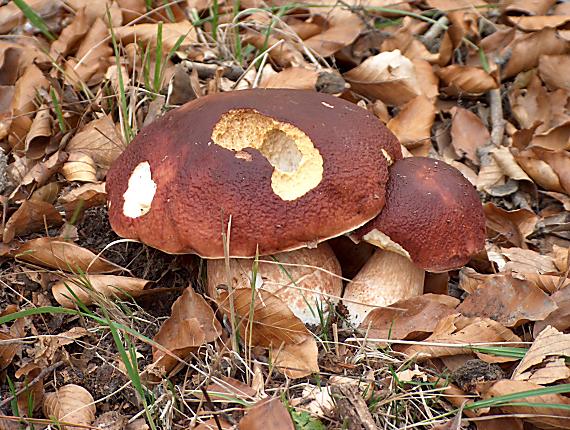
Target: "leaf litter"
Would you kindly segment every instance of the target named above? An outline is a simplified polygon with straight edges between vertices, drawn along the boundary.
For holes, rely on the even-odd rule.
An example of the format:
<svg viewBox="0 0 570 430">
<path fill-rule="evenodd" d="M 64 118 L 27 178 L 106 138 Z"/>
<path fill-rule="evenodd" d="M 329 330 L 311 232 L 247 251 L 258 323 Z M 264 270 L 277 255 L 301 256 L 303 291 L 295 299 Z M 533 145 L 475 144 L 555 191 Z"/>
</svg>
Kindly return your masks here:
<svg viewBox="0 0 570 430">
<path fill-rule="evenodd" d="M 20 0 L 0 5 L 0 185 L 3 209 L 0 311 L 0 428 L 57 419 L 65 428 L 82 428 L 111 420 L 117 428 L 304 428 L 337 428 L 345 422 L 360 428 L 466 428 L 472 418 L 471 428 L 568 428 L 570 237 L 570 87 L 567 70 L 570 65 L 570 9 L 566 3 L 524 0 L 491 2 L 433 0 L 399 3 L 384 1 L 291 4 L 269 1 L 228 2 L 127 0 L 73 1 Z M 305 326 L 278 297 L 264 290 L 222 288 L 215 298 L 205 293 L 204 268 L 199 258 L 172 256 L 115 237 L 106 220 L 105 172 L 139 130 L 169 109 L 203 95 L 252 87 L 318 90 L 347 99 L 371 111 L 398 136 L 405 154 L 438 158 L 457 167 L 478 189 L 487 219 L 487 250 L 460 270 L 426 277 L 426 294 L 373 310 L 358 328 L 347 325 L 341 304 L 316 326 Z M 238 343 L 231 341 L 233 328 L 239 333 Z"/>
</svg>

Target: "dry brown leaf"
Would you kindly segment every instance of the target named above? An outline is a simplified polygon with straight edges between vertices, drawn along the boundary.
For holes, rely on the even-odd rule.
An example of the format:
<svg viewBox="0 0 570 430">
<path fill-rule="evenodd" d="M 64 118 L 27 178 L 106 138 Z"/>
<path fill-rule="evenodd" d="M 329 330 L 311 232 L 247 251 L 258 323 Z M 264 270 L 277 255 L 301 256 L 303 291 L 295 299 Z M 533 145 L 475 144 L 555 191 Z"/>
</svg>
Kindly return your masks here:
<svg viewBox="0 0 570 430">
<path fill-rule="evenodd" d="M 413 31 L 409 26 L 403 25 L 393 32 L 391 36 L 386 38 L 382 43 L 380 50 L 383 51 L 392 51 L 397 49 L 401 51 L 403 55 L 412 60 L 422 60 L 427 62 L 436 63 L 439 59 L 439 55 L 431 53 L 421 41 L 417 39 Z"/>
<path fill-rule="evenodd" d="M 114 123 L 110 116 L 106 115 L 89 123 L 76 134 L 69 142 L 66 146 L 66 151 L 71 154 L 78 152 L 90 156 L 99 168 L 103 170 L 102 175 L 104 175 L 110 166 L 122 152 L 126 146 L 122 139 L 121 134 L 120 127 Z"/>
<path fill-rule="evenodd" d="M 250 401 L 257 395 L 257 392 L 251 387 L 236 379 L 222 375 L 219 382 L 217 381 L 210 384 L 206 387 L 206 390 L 212 399 L 226 399 L 230 396 L 238 399 Z M 201 393 L 197 393 L 196 396 L 201 399 L 205 398 Z"/>
<path fill-rule="evenodd" d="M 516 161 L 538 186 L 546 190 L 557 192 L 563 192 L 564 190 L 561 185 L 559 177 L 549 164 L 543 160 L 539 159 L 532 150 L 526 150 L 515 157 Z"/>
<path fill-rule="evenodd" d="M 236 317 L 238 321 L 241 338 L 247 340 L 251 345 L 271 349 L 274 355 L 283 367 L 288 366 L 280 369 L 290 377 L 302 377 L 318 371 L 317 357 L 318 353 L 315 339 L 305 326 L 277 296 L 264 290 L 256 290 L 255 294 L 248 288 L 234 289 L 234 303 Z M 217 299 L 219 307 L 228 315 L 230 314 L 228 292 L 222 292 Z M 254 301 L 252 306 L 252 297 Z"/>
<path fill-rule="evenodd" d="M 24 150 L 26 154 L 26 156 L 32 159 L 38 159 L 42 157 L 46 154 L 52 133 L 52 120 L 49 109 L 45 105 L 41 105 L 32 123 L 29 131 L 26 137 Z"/>
<path fill-rule="evenodd" d="M 85 12 L 85 8 L 81 8 L 76 14 L 74 18 L 69 25 L 66 26 L 61 32 L 57 40 L 52 43 L 50 47 L 50 55 L 55 59 L 60 56 L 64 57 L 71 53 L 77 46 L 81 40 L 87 33 L 92 23 Z"/>
<path fill-rule="evenodd" d="M 47 90 L 49 83 L 42 72 L 37 66 L 32 64 L 28 66 L 23 74 L 18 80 L 15 85 L 14 92 L 11 103 L 11 108 L 13 117 L 11 126 L 10 145 L 14 148 L 23 149 L 25 136 L 33 123 L 29 114 L 35 111 L 36 107 L 34 101 L 39 90 Z"/>
<path fill-rule="evenodd" d="M 114 29 L 117 38 L 125 45 L 135 42 L 140 43 L 145 47 L 148 43 L 152 47 L 156 46 L 158 32 L 158 24 L 149 24 L 141 24 L 118 27 Z M 162 26 L 162 43 L 163 49 L 166 53 L 173 48 L 179 38 L 183 36 L 184 40 L 180 46 L 182 48 L 196 42 L 196 32 L 194 26 L 188 21 L 182 21 L 174 23 L 164 23 Z"/>
<path fill-rule="evenodd" d="M 547 28 L 553 28 L 564 27 L 570 20 L 570 16 L 564 15 L 541 15 L 539 16 L 522 16 L 510 17 L 509 20 L 514 26 L 524 31 L 538 31 Z"/>
<path fill-rule="evenodd" d="M 551 112 L 551 103 L 549 103 L 548 93 L 538 77 L 535 74 L 524 88 L 515 87 L 509 94 L 509 98 L 512 108 L 513 115 L 522 129 L 527 129 L 532 130 L 532 134 L 536 131 L 543 131 L 550 128 Z"/>
<path fill-rule="evenodd" d="M 433 103 L 428 100 L 428 98 L 422 95 L 415 98 L 403 106 L 398 114 L 388 122 L 387 126 L 396 136 L 402 145 L 409 149 L 420 146 L 427 141 L 430 145 L 431 130 L 435 117 L 436 109 Z"/>
<path fill-rule="evenodd" d="M 558 89 L 556 88 L 570 90 L 570 76 L 565 72 L 570 69 L 570 57 L 567 55 L 542 55 L 539 60 L 538 72 L 542 81 L 551 89 Z"/>
<path fill-rule="evenodd" d="M 0 368 L 5 368 L 11 364 L 19 348 L 19 344 L 15 341 L 14 342 L 15 337 L 11 334 L 0 330 Z"/>
<path fill-rule="evenodd" d="M 295 428 L 290 414 L 281 401 L 279 397 L 272 397 L 274 398 L 262 400 L 254 405 L 240 421 L 239 426 L 239 430 L 294 430 Z"/>
<path fill-rule="evenodd" d="M 491 150 L 490 153 L 497 164 L 501 169 L 502 173 L 507 177 L 519 181 L 527 181 L 532 183 L 531 179 L 519 165 L 516 160 L 512 152 L 506 147 L 499 147 Z"/>
<path fill-rule="evenodd" d="M 552 257 L 547 255 L 542 255 L 534 250 L 515 248 L 502 248 L 501 252 L 509 261 L 501 271 L 507 272 L 511 271 L 519 273 L 536 273 L 541 274 L 556 273 L 558 272 Z"/>
<path fill-rule="evenodd" d="M 250 44 L 259 49 L 267 50 L 269 58 L 275 63 L 281 67 L 308 67 L 302 53 L 296 48 L 292 42 L 286 39 L 279 39 L 272 34 L 267 38 L 265 32 L 256 31 L 248 27 L 242 37 L 242 42 Z"/>
<path fill-rule="evenodd" d="M 514 76 L 520 72 L 528 70 L 537 66 L 541 55 L 559 55 L 568 52 L 570 43 L 558 37 L 555 29 L 550 28 L 546 28 L 540 31 L 527 34 L 518 35 L 505 49 L 505 53 L 509 51 L 509 60 L 502 71 L 502 77 L 507 78 Z"/>
<path fill-rule="evenodd" d="M 425 294 L 421 296 L 399 301 L 388 307 L 377 308 L 371 311 L 360 325 L 360 329 L 370 338 L 387 339 L 414 339 L 423 334 L 433 332 L 439 320 L 446 316 L 455 313 L 455 307 L 459 304 L 459 300 L 445 295 Z"/>
<path fill-rule="evenodd" d="M 544 291 L 551 294 L 555 293 L 559 290 L 563 289 L 570 284 L 570 278 L 566 278 L 562 276 L 556 275 L 546 275 L 534 273 L 518 273 L 517 278 L 525 279 L 531 282 Z"/>
<path fill-rule="evenodd" d="M 492 237 L 495 233 L 501 235 L 504 240 L 513 245 L 519 247 L 526 248 L 526 238 L 534 231 L 539 218 L 535 213 L 528 209 L 520 209 L 508 211 L 497 206 L 490 201 L 483 206 L 486 218 L 486 224 L 488 235 Z"/>
<path fill-rule="evenodd" d="M 70 154 L 69 155 L 67 161 L 62 165 L 61 172 L 67 181 L 89 182 L 94 183 L 98 182 L 96 165 L 93 159 L 88 155 L 82 152 L 75 152 Z"/>
<path fill-rule="evenodd" d="M 488 143 L 490 139 L 490 133 L 477 115 L 463 108 L 457 107 L 451 108 L 452 119 L 451 134 L 452 140 L 452 144 L 458 154 L 462 156 L 465 156 L 475 164 L 479 165 L 479 158 L 477 154 L 477 149 Z"/>
<path fill-rule="evenodd" d="M 110 275 L 85 275 L 81 277 L 67 277 L 55 283 L 52 287 L 52 293 L 56 301 L 62 306 L 68 308 L 75 308 L 78 299 L 82 304 L 89 306 L 95 302 L 95 297 L 104 298 L 117 298 L 137 297 L 138 293 L 142 292 L 149 281 L 142 279 L 129 277 Z"/>
<path fill-rule="evenodd" d="M 349 82 L 355 91 L 374 99 L 379 99 L 386 104 L 400 106 L 412 100 L 420 94 L 420 87 L 417 80 L 415 68 L 413 64 L 409 59 L 402 55 L 399 50 L 388 52 L 384 52 L 368 58 L 358 66 L 344 74 L 345 79 Z"/>
<path fill-rule="evenodd" d="M 262 88 L 284 88 L 299 89 L 314 90 L 316 85 L 319 74 L 317 70 L 308 69 L 299 67 L 289 67 L 261 81 L 260 86 Z"/>
<path fill-rule="evenodd" d="M 543 320 L 536 323 L 533 330 L 533 334 L 536 338 L 539 333 L 549 325 L 561 331 L 567 330 L 570 326 L 570 288 L 566 286 L 553 294 L 551 297 L 559 307 L 555 310 Z"/>
<path fill-rule="evenodd" d="M 17 259 L 17 260 L 61 270 L 65 272 L 81 272 L 90 274 L 116 272 L 122 270 L 121 267 L 102 258 L 97 256 L 87 249 L 73 243 L 57 238 L 44 237 L 42 238 L 33 239 L 23 243 L 9 253 L 11 256 Z"/>
<path fill-rule="evenodd" d="M 404 352 L 410 356 L 417 355 L 419 359 L 442 357 L 463 354 L 468 354 L 474 352 L 468 347 L 452 347 L 451 344 L 464 344 L 483 343 L 506 342 L 520 342 L 520 338 L 507 328 L 495 321 L 487 318 L 467 318 L 463 317 L 458 314 L 454 314 L 443 318 L 436 327 L 433 334 L 424 340 L 427 343 L 441 343 L 445 346 L 435 346 L 419 343 L 406 348 Z M 485 359 L 483 354 L 477 353 L 480 358 Z"/>
<path fill-rule="evenodd" d="M 531 146 L 540 147 L 540 149 L 549 149 L 554 151 L 559 150 L 570 150 L 570 121 L 561 124 L 543 132 L 544 133 L 538 133 L 534 135 L 531 141 Z"/>
<path fill-rule="evenodd" d="M 511 379 L 518 380 L 528 380 L 537 369 L 529 370 L 534 367 L 544 363 L 547 358 L 552 357 L 559 358 L 570 357 L 570 334 L 564 334 L 555 328 L 548 326 L 538 335 L 519 364 L 513 372 Z M 564 362 L 562 362 L 562 368 L 568 372 L 568 369 Z M 562 373 L 564 376 L 555 380 L 564 379 L 569 376 Z"/>
<path fill-rule="evenodd" d="M 505 414 L 524 414 L 524 420 L 541 429 L 566 429 L 570 428 L 570 399 L 560 394 L 544 394 L 542 395 L 532 395 L 522 398 L 516 400 L 516 403 L 525 403 L 520 405 L 506 405 L 497 407 Z M 503 396 L 535 390 L 543 388 L 542 386 L 525 381 L 501 380 L 492 385 L 484 394 L 484 398 L 491 398 Z M 542 405 L 558 405 L 566 405 L 567 409 L 562 409 L 554 407 L 547 407 Z M 535 403 L 537 406 L 530 406 Z"/>
<path fill-rule="evenodd" d="M 68 154 L 62 151 L 58 151 L 46 160 L 32 165 L 25 164 L 23 170 L 14 175 L 14 182 L 24 186 L 34 184 L 37 186 L 42 186 L 49 180 L 51 176 L 58 172 L 68 158 Z M 18 176 L 23 173 L 22 177 Z M 26 171 L 29 166 L 30 168 Z"/>
<path fill-rule="evenodd" d="M 172 354 L 180 358 L 186 357 L 189 353 L 197 351 L 199 347 L 216 340 L 221 335 L 221 325 L 217 320 L 212 309 L 202 296 L 193 291 L 192 287 L 188 287 L 172 306 L 171 315 L 162 325 L 153 340 L 161 345 Z M 153 361 L 167 372 L 174 368 L 178 361 L 163 350 L 153 346 Z"/>
<path fill-rule="evenodd" d="M 67 218 L 70 220 L 76 211 L 80 211 L 81 212 L 91 207 L 100 206 L 104 205 L 106 202 L 107 196 L 105 188 L 105 182 L 101 183 L 87 183 L 75 188 L 59 197 L 58 202 L 62 205 L 65 210 Z"/>
<path fill-rule="evenodd" d="M 545 15 L 556 2 L 556 0 L 538 0 L 540 1 L 532 0 L 508 0 L 510 1 L 501 0 L 500 5 L 506 15 L 510 16 L 527 15 Z"/>
<path fill-rule="evenodd" d="M 47 202 L 53 204 L 56 200 L 61 188 L 59 183 L 55 182 L 51 182 L 38 188 L 34 191 L 30 197 L 30 200 L 34 201 L 38 201 Z"/>
<path fill-rule="evenodd" d="M 436 71 L 441 80 L 448 86 L 461 93 L 464 93 L 472 95 L 479 95 L 491 90 L 499 87 L 499 85 L 495 78 L 480 68 L 476 67 L 457 65 L 451 65 L 440 69 Z"/>
<path fill-rule="evenodd" d="M 484 317 L 493 319 L 506 327 L 516 327 L 529 321 L 539 321 L 543 319 L 556 309 L 556 303 L 538 287 L 527 281 L 523 281 L 507 275 L 503 276 L 496 275 L 486 279 L 484 283 L 472 293 L 458 306 L 457 311 L 468 317 Z"/>
<path fill-rule="evenodd" d="M 31 413 L 38 409 L 42 406 L 44 397 L 44 388 L 43 379 L 39 378 L 37 381 L 30 385 L 30 382 L 34 380 L 40 375 L 42 368 L 34 363 L 30 363 L 20 368 L 15 372 L 15 376 L 20 379 L 24 376 L 24 380 L 18 384 L 18 385 L 22 391 L 17 397 L 18 406 L 20 413 L 24 416 L 30 417 Z"/>
<path fill-rule="evenodd" d="M 96 408 L 94 400 L 91 394 L 84 388 L 80 386 L 72 384 L 61 386 L 55 393 L 50 393 L 46 394 L 43 407 L 44 415 L 48 418 L 53 419 L 57 422 L 75 424 L 79 426 L 66 425 L 61 427 L 68 430 L 80 430 L 84 426 L 89 426 L 95 419 Z"/>
<path fill-rule="evenodd" d="M 476 426 L 477 430 L 503 430 L 507 429 L 512 430 L 523 430 L 523 422 L 520 418 L 506 417 L 496 415 L 476 422 Z"/>
<path fill-rule="evenodd" d="M 416 74 L 421 93 L 434 104 L 439 94 L 439 79 L 433 69 L 432 65 L 428 62 L 423 60 L 415 59 L 412 62 L 416 71 Z"/>
<path fill-rule="evenodd" d="M 361 32 L 365 27 L 365 23 L 359 15 L 349 10 L 338 8 L 333 8 L 330 12 L 326 14 L 327 27 L 324 31 L 317 34 L 304 40 L 305 45 L 322 57 L 328 57 L 345 47 L 353 43 Z"/>
<path fill-rule="evenodd" d="M 9 219 L 5 226 L 3 233 L 3 242 L 8 243 L 12 241 L 15 236 L 24 236 L 30 233 L 43 230 L 49 227 L 61 225 L 63 221 L 62 217 L 52 204 L 47 202 L 36 200 L 25 200 Z"/>
<path fill-rule="evenodd" d="M 14 2 L 10 2 L 4 6 L 0 7 L 0 34 L 8 34 L 15 26 L 23 25 L 26 19 L 23 12 L 18 8 Z M 26 3 L 31 9 L 41 17 L 52 15 L 61 7 L 60 3 L 52 0 L 27 0 Z"/>
</svg>

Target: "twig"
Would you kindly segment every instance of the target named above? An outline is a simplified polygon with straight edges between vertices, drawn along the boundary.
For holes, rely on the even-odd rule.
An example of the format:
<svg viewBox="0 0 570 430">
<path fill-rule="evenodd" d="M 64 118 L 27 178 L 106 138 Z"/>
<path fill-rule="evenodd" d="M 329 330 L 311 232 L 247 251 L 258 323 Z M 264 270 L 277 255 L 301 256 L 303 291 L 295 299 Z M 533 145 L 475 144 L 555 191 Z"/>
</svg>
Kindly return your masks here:
<svg viewBox="0 0 570 430">
<path fill-rule="evenodd" d="M 184 68 L 189 72 L 196 70 L 199 78 L 204 79 L 213 77 L 218 69 L 222 67 L 223 71 L 222 76 L 231 80 L 235 81 L 240 78 L 244 72 L 243 68 L 233 65 L 224 65 L 203 63 L 187 60 L 183 60 L 181 63 Z"/>
<path fill-rule="evenodd" d="M 504 134 L 505 126 L 505 121 L 503 116 L 502 101 L 501 96 L 500 87 L 489 92 L 489 99 L 491 123 L 492 128 L 491 133 L 491 142 L 493 146 L 497 147 L 501 146 Z"/>
<path fill-rule="evenodd" d="M 48 374 L 64 364 L 63 361 L 59 361 L 54 364 L 46 368 L 42 369 L 38 375 L 31 381 L 23 387 L 19 389 L 16 393 L 3 400 L 0 404 L 0 408 L 8 404 L 18 396 L 23 393 L 46 376 Z"/>
<path fill-rule="evenodd" d="M 437 20 L 422 36 L 423 41 L 426 45 L 431 46 L 434 42 L 437 37 L 446 29 L 449 23 L 449 19 L 444 15 Z"/>
</svg>

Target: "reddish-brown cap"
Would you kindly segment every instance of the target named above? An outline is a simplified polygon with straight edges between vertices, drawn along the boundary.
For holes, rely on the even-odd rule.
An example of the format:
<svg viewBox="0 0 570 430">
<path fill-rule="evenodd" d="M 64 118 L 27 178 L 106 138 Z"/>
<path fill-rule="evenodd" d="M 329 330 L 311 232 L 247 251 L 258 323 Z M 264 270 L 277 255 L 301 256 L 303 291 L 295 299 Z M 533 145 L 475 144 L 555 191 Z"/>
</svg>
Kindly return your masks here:
<svg viewBox="0 0 570 430">
<path fill-rule="evenodd" d="M 261 255 L 300 248 L 349 232 L 376 216 L 383 207 L 389 162 L 401 158 L 399 143 L 386 127 L 369 112 L 347 101 L 316 92 L 293 90 L 257 89 L 217 94 L 198 99 L 170 112 L 141 131 L 108 172 L 107 183 L 110 222 L 114 230 L 122 237 L 135 239 L 169 253 L 195 253 L 208 258 L 223 258 L 222 234 L 231 215 L 230 257 L 254 257 L 258 246 Z"/>
<path fill-rule="evenodd" d="M 420 157 L 410 157 L 395 162 L 390 168 L 390 176 L 388 181 L 385 207 L 377 217 L 355 232 L 353 237 L 373 242 L 392 241 L 405 250 L 414 263 L 425 270 L 433 272 L 445 271 L 461 267 L 469 261 L 471 257 L 484 248 L 485 234 L 485 217 L 479 197 L 475 189 L 459 171 L 444 162 L 433 159 Z"/>
</svg>

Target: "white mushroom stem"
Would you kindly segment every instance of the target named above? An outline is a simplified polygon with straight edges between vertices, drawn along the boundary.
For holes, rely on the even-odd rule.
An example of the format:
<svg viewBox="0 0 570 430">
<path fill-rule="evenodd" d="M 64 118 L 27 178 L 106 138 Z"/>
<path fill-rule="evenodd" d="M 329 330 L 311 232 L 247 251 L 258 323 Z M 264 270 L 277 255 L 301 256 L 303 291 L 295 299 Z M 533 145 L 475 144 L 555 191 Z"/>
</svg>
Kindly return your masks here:
<svg viewBox="0 0 570 430">
<path fill-rule="evenodd" d="M 359 272 L 346 287 L 344 292 L 343 301 L 349 312 L 349 319 L 351 323 L 357 326 L 361 324 L 370 311 L 377 307 L 383 307 L 388 306 L 400 300 L 423 294 L 425 271 L 417 266 L 408 258 L 398 253 L 385 250 L 378 249 Z"/>
<path fill-rule="evenodd" d="M 312 249 L 306 248 L 259 258 L 255 282 L 253 282 L 253 275 L 254 259 L 230 259 L 230 275 L 234 288 L 250 288 L 253 284 L 257 288 L 266 290 L 278 296 L 290 309 L 294 314 L 306 324 L 320 324 L 320 311 L 327 313 L 329 303 L 336 304 L 340 299 L 342 291 L 342 282 L 340 265 L 328 243 L 323 243 Z M 228 278 L 224 260 L 208 260 L 207 266 L 208 276 L 208 292 L 213 297 L 217 297 L 217 287 L 221 284 L 226 284 Z"/>
</svg>

